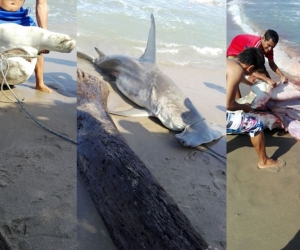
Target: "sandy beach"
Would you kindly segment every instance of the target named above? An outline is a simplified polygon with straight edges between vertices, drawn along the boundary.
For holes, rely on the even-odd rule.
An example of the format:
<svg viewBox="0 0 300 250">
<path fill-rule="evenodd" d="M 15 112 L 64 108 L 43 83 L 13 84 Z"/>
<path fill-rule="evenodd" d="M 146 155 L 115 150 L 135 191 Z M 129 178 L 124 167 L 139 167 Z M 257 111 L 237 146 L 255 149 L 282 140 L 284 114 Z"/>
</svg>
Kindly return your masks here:
<svg viewBox="0 0 300 250">
<path fill-rule="evenodd" d="M 208 154 L 193 148 L 187 148 L 177 143 L 174 132 L 167 129 L 155 118 L 123 117 L 112 115 L 113 120 L 119 130 L 125 138 L 128 144 L 146 165 L 153 175 L 165 189 L 174 199 L 182 211 L 188 218 L 194 227 L 204 238 L 209 244 L 220 249 L 226 249 L 226 221 L 225 217 L 226 197 L 226 169 L 225 164 Z M 225 107 L 224 70 L 212 71 L 186 67 L 172 67 L 160 66 L 161 70 L 173 79 L 193 102 L 200 112 L 208 121 L 217 123 L 225 127 Z M 106 242 L 102 249 L 115 249 L 112 244 L 103 225 L 93 219 L 92 213 L 96 213 L 90 203 L 82 202 L 87 198 L 82 195 L 78 197 L 78 212 L 79 224 L 85 224 L 85 231 L 82 225 L 78 230 L 78 240 L 85 243 L 87 239 L 101 243 L 100 234 Z M 109 109 L 120 110 L 133 105 L 115 87 L 108 84 L 110 91 L 108 102 Z M 87 72 L 102 79 L 101 75 L 97 72 L 91 64 L 78 58 L 78 67 Z M 84 194 L 85 190 L 79 182 L 78 191 Z M 89 52 L 93 49 L 89 47 L 90 51 L 82 51 L 95 56 L 97 54 Z M 218 143 L 225 147 L 225 139 Z"/>
<path fill-rule="evenodd" d="M 300 172 L 299 168 L 300 162 L 299 154 L 300 150 L 300 144 L 287 133 L 283 130 L 275 129 L 277 130 L 265 130 L 266 150 L 269 157 L 276 159 L 280 157 L 286 161 L 286 166 L 277 173 L 257 169 L 257 156 L 248 136 L 243 136 L 227 135 L 227 249 L 233 250 L 246 249 L 259 249 L 272 250 L 276 249 L 289 250 L 293 250 L 300 249 L 300 235 L 299 230 L 300 220 L 299 216 L 300 210 L 300 189 L 299 182 Z M 240 33 L 244 33 L 239 27 L 232 22 L 230 14 L 228 12 L 227 23 L 227 39 L 228 45 L 233 37 Z M 275 81 L 279 80 L 278 76 L 272 73 L 271 76 Z M 249 88 L 242 88 L 242 95 L 248 92 Z M 275 63 L 276 61 L 276 50 L 275 52 Z"/>
<path fill-rule="evenodd" d="M 12 102 L 0 92 L 0 125 L 1 129 L 0 138 L 0 190 L 1 194 L 0 205 L 0 239 L 3 238 L 11 249 L 76 249 L 76 145 L 60 138 L 37 125 L 22 109 L 18 103 Z M 45 126 L 76 141 L 76 51 L 69 54 L 64 54 L 53 52 L 45 56 L 45 67 L 44 80 L 47 85 L 55 91 L 51 94 L 34 90 L 35 82 L 34 74 L 26 83 L 15 86 L 12 91 L 21 99 L 25 98 L 24 106 L 30 114 Z M 4 90 L 8 96 L 13 97 L 9 90 Z"/>
</svg>

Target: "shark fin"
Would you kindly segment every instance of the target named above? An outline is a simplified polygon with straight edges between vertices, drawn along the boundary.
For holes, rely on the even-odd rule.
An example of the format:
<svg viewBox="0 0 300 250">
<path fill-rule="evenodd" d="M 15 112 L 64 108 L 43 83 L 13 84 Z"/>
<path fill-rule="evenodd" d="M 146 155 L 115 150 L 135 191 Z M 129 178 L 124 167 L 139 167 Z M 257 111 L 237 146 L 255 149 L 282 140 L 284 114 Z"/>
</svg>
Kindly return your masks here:
<svg viewBox="0 0 300 250">
<path fill-rule="evenodd" d="M 151 14 L 151 26 L 148 37 L 147 45 L 144 53 L 140 58 L 141 61 L 146 61 L 151 62 L 156 64 L 156 30 L 154 18 L 153 14 Z"/>
<path fill-rule="evenodd" d="M 99 58 L 105 57 L 105 54 L 102 52 L 96 47 L 95 48 L 95 49 L 99 56 Z"/>
<path fill-rule="evenodd" d="M 119 111 L 113 111 L 109 110 L 109 113 L 112 114 L 120 116 L 135 117 L 147 117 L 152 116 L 152 113 L 149 111 L 145 109 L 141 109 L 133 108 L 131 109 Z"/>
</svg>

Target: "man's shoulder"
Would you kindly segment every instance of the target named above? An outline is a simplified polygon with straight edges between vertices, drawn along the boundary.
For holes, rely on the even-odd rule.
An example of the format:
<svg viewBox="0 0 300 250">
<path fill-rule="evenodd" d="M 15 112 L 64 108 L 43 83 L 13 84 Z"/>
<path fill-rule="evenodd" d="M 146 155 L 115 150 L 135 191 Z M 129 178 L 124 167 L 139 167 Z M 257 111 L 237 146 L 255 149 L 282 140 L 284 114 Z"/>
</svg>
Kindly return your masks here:
<svg viewBox="0 0 300 250">
<path fill-rule="evenodd" d="M 226 59 L 227 63 L 227 68 L 228 66 L 231 67 L 241 67 L 238 61 L 237 60 L 237 59 L 232 58 L 228 58 Z"/>
<path fill-rule="evenodd" d="M 241 75 L 241 77 L 243 76 L 244 72 L 242 67 L 237 60 L 233 59 L 227 59 L 227 73 L 232 74 Z"/>
<path fill-rule="evenodd" d="M 250 34 L 239 34 L 234 37 L 235 38 L 259 38 L 261 37 L 256 35 Z"/>
<path fill-rule="evenodd" d="M 236 36 L 233 39 L 234 42 L 248 43 L 260 41 L 261 39 L 261 37 L 256 35 L 248 34 L 240 34 Z"/>
</svg>

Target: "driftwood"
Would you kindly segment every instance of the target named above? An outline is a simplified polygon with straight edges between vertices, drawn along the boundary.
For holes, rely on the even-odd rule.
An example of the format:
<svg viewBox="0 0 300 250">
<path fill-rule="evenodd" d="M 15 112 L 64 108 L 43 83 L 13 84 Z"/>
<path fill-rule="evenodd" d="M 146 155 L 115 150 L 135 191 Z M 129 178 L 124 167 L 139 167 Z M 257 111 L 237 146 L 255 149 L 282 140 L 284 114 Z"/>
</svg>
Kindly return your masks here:
<svg viewBox="0 0 300 250">
<path fill-rule="evenodd" d="M 113 241 L 118 249 L 138 250 L 143 249 L 166 249 L 179 250 L 206 249 L 208 245 L 199 233 L 195 231 L 190 222 L 180 210 L 174 201 L 154 178 L 140 159 L 128 146 L 125 140 L 116 128 L 107 111 L 106 106 L 108 91 L 105 83 L 90 75 L 78 69 L 77 74 L 77 90 L 78 106 L 77 121 L 78 131 L 77 164 L 79 173 L 88 190 L 99 213 L 104 222 Z"/>
</svg>

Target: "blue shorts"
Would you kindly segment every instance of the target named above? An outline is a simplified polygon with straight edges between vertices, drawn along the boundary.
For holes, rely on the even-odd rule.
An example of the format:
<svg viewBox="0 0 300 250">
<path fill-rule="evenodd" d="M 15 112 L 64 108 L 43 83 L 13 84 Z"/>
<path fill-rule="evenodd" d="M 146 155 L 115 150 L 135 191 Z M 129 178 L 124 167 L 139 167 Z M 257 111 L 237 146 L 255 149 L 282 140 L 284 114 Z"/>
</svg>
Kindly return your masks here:
<svg viewBox="0 0 300 250">
<path fill-rule="evenodd" d="M 262 131 L 263 131 L 264 126 L 262 122 L 262 121 L 257 118 L 256 117 L 244 114 L 241 115 L 241 120 L 238 128 L 236 129 L 231 129 L 230 126 L 232 124 L 232 120 L 235 119 L 235 113 L 227 113 L 226 132 L 228 134 L 247 134 L 253 137 L 260 133 Z"/>
<path fill-rule="evenodd" d="M 32 17 L 29 16 L 30 8 L 24 9 L 22 6 L 19 11 L 13 12 L 7 11 L 0 8 L 0 24 L 5 23 L 15 23 L 24 26 L 37 26 L 35 21 L 34 21 Z"/>
</svg>

